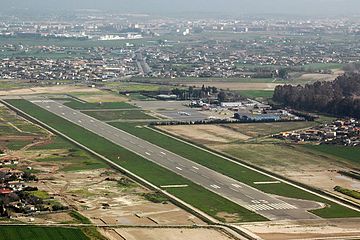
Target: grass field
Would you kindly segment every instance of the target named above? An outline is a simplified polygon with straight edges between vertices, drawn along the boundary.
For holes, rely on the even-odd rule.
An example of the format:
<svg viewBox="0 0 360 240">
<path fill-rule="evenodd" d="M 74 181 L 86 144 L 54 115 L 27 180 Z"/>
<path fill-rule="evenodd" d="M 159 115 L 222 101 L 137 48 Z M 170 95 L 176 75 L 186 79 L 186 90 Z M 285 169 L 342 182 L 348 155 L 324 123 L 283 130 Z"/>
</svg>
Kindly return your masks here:
<svg viewBox="0 0 360 240">
<path fill-rule="evenodd" d="M 270 90 L 241 90 L 243 91 L 239 91 L 240 95 L 249 98 L 260 98 L 265 99 L 272 98 L 274 91 Z"/>
<path fill-rule="evenodd" d="M 48 227 L 26 226 L 0 226 L 0 240 L 67 240 L 71 239 L 82 240 L 86 240 L 90 239 L 79 229 L 75 228 L 53 227 Z"/>
<path fill-rule="evenodd" d="M 303 145 L 303 147 L 308 149 L 318 151 L 316 152 L 322 153 L 326 155 L 330 155 L 338 157 L 350 162 L 351 163 L 356 165 L 360 168 L 360 148 L 358 147 L 350 147 L 331 145 L 317 145 L 305 144 L 307 145 Z"/>
<path fill-rule="evenodd" d="M 122 111 L 86 111 L 82 112 L 97 119 L 100 120 L 106 121 L 117 120 L 121 119 L 122 120 L 134 120 L 151 119 L 155 119 L 154 117 L 147 114 L 143 111 L 139 110 L 124 110 Z"/>
<path fill-rule="evenodd" d="M 78 101 L 72 100 L 63 104 L 71 108 L 79 110 L 83 110 L 102 109 L 136 109 L 136 107 L 130 104 L 123 102 L 114 102 L 94 103 L 89 103 L 85 102 L 83 103 Z"/>
<path fill-rule="evenodd" d="M 219 216 L 223 213 L 228 214 L 237 214 L 236 221 L 262 221 L 267 219 L 250 211 L 226 199 L 195 184 L 190 181 L 135 154 L 110 142 L 99 136 L 61 118 L 25 100 L 7 100 L 8 102 L 55 128 L 68 136 L 110 159 L 114 162 L 158 186 L 175 184 L 188 185 L 187 190 L 171 190 L 174 195 L 189 203 L 212 216 L 221 220 L 226 220 Z M 203 199 L 203 201 L 199 201 L 196 199 Z"/>
<path fill-rule="evenodd" d="M 359 213 L 326 200 L 322 198 L 286 184 L 272 185 L 262 185 L 260 186 L 253 183 L 255 182 L 272 181 L 274 179 L 244 167 L 202 150 L 159 133 L 147 128 L 138 128 L 135 124 L 113 123 L 112 125 L 128 132 L 182 156 L 209 168 L 247 184 L 268 193 L 276 193 L 283 197 L 301 198 L 307 200 L 319 201 L 328 204 L 327 208 L 320 210 L 312 211 L 316 214 L 324 218 L 333 217 L 339 217 L 360 216 Z"/>
</svg>

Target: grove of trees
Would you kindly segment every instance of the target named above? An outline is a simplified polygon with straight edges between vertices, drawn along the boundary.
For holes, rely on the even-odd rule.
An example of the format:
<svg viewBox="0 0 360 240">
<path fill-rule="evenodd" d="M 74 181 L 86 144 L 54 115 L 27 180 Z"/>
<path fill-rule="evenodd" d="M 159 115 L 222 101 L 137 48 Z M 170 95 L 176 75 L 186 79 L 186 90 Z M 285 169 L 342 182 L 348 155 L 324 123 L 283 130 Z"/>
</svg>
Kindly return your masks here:
<svg viewBox="0 0 360 240">
<path fill-rule="evenodd" d="M 290 107 L 297 109 L 309 111 L 323 112 L 340 116 L 344 116 L 360 118 L 360 74 L 356 73 L 351 73 L 338 77 L 334 82 L 317 82 L 313 84 L 308 84 L 304 86 L 298 85 L 299 86 L 285 85 L 276 87 L 273 97 L 274 101 L 278 102 Z"/>
</svg>

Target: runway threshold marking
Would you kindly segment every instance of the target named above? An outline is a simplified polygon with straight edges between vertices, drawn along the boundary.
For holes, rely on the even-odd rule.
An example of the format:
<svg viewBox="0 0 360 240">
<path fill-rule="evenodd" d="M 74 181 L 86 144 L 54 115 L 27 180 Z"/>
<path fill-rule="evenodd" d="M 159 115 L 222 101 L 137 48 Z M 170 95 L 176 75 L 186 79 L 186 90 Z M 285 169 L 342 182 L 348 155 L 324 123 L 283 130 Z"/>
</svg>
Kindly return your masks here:
<svg viewBox="0 0 360 240">
<path fill-rule="evenodd" d="M 159 152 L 163 155 L 165 155 L 167 154 L 163 152 Z"/>
<path fill-rule="evenodd" d="M 175 168 L 179 170 L 182 171 L 182 168 L 178 167 Z"/>
<path fill-rule="evenodd" d="M 216 189 L 220 189 L 221 187 L 217 185 L 213 184 L 214 185 L 209 185 L 212 187 Z"/>
<path fill-rule="evenodd" d="M 199 170 L 199 168 L 194 166 L 192 168 L 196 169 L 194 170 Z"/>
<path fill-rule="evenodd" d="M 144 153 L 150 156 L 151 154 L 148 152 L 146 152 Z"/>
</svg>

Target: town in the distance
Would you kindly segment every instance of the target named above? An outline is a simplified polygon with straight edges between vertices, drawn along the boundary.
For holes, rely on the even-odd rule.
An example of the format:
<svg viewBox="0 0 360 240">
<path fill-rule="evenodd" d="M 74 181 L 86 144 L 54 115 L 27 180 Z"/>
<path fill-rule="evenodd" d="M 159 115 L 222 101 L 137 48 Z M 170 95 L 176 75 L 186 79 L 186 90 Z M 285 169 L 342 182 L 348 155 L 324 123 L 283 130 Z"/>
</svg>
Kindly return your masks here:
<svg viewBox="0 0 360 240">
<path fill-rule="evenodd" d="M 310 1 L 300 0 L 288 1 L 274 0 L 274 7 L 263 0 L 245 1 L 223 0 L 233 4 L 232 8 L 220 6 L 219 1 L 211 0 L 199 10 L 200 0 L 174 0 L 173 6 L 168 2 L 151 0 L 142 7 L 128 1 L 64 1 L 63 5 L 42 0 L 16 1 L 0 4 L 0 239 L 26 240 L 217 240 L 360 239 L 360 16 L 360 4 L 352 0 L 332 0 L 318 12 L 311 10 L 306 14 L 299 13 Z M 314 6 L 323 6 L 324 1 L 314 0 Z"/>
</svg>

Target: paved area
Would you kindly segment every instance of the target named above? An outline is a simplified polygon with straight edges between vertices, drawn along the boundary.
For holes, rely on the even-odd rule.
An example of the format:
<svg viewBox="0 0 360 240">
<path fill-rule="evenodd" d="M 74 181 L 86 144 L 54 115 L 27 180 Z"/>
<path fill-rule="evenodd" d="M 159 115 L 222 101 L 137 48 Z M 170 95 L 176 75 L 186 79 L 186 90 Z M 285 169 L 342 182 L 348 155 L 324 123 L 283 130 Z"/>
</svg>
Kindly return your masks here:
<svg viewBox="0 0 360 240">
<path fill-rule="evenodd" d="M 145 110 L 153 111 L 169 119 L 179 121 L 199 121 L 208 119 L 209 116 L 203 113 L 197 109 L 188 107 L 189 101 L 132 101 L 135 105 Z"/>
<path fill-rule="evenodd" d="M 233 179 L 178 155 L 164 149 L 130 134 L 80 112 L 65 106 L 58 102 L 45 99 L 47 100 L 30 100 L 35 104 L 100 136 L 143 157 L 148 160 L 164 167 L 202 186 L 207 189 L 216 193 L 252 211 L 254 211 L 272 220 L 305 219 L 313 219 L 318 217 L 297 206 L 288 203 Z"/>
</svg>

